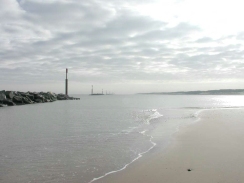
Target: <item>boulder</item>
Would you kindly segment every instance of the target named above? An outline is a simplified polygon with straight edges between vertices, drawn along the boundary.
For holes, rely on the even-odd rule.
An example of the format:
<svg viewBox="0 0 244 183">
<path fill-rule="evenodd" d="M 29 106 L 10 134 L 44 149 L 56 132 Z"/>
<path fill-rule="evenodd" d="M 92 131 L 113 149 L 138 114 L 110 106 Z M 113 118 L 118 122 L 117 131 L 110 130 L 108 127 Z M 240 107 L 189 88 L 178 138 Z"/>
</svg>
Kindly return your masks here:
<svg viewBox="0 0 244 183">
<path fill-rule="evenodd" d="M 49 102 L 50 100 L 49 101 L 46 97 L 44 100 L 44 102 Z"/>
<path fill-rule="evenodd" d="M 22 99 L 25 105 L 26 104 L 32 104 L 34 102 L 32 101 L 26 97 L 23 97 Z"/>
<path fill-rule="evenodd" d="M 34 101 L 35 97 L 34 99 L 34 95 L 32 95 L 28 92 L 26 93 L 22 93 L 21 96 L 26 98 L 31 101 Z"/>
<path fill-rule="evenodd" d="M 34 96 L 28 95 L 24 98 L 27 98 L 30 102 L 34 103 Z M 30 98 L 33 97 L 33 100 Z"/>
<path fill-rule="evenodd" d="M 0 92 L 0 101 L 6 100 L 5 90 L 1 91 Z"/>
<path fill-rule="evenodd" d="M 35 97 L 34 99 L 34 95 L 32 95 L 28 94 L 30 95 L 26 96 L 27 97 L 31 100 L 34 101 Z"/>
<path fill-rule="evenodd" d="M 5 100 L 1 102 L 4 104 L 10 106 L 15 106 L 16 104 L 12 101 L 8 99 Z"/>
<path fill-rule="evenodd" d="M 19 96 L 21 96 L 25 94 L 25 92 L 21 92 L 19 91 L 17 92 Z"/>
<path fill-rule="evenodd" d="M 30 91 L 26 92 L 24 95 L 23 93 L 24 97 L 28 97 L 29 98 L 33 101 L 34 101 L 34 96 L 33 92 L 28 92 Z"/>
<path fill-rule="evenodd" d="M 6 91 L 5 93 L 7 98 L 10 99 L 12 99 L 14 96 L 14 92 L 12 91 Z"/>
<path fill-rule="evenodd" d="M 44 97 L 40 94 L 34 94 L 34 99 L 39 99 L 44 100 Z"/>
<path fill-rule="evenodd" d="M 21 95 L 25 93 L 23 92 L 18 91 L 13 93 L 18 96 L 23 96 Z"/>
<path fill-rule="evenodd" d="M 44 93 L 45 92 L 40 92 L 41 95 L 45 97 L 43 98 L 47 99 L 45 100 L 48 101 L 52 102 L 57 100 L 57 97 L 55 93 L 48 92 Z"/>
<path fill-rule="evenodd" d="M 43 100 L 41 99 L 35 99 L 34 101 L 37 103 L 43 103 Z"/>
<path fill-rule="evenodd" d="M 58 100 L 68 100 L 69 98 L 69 96 L 64 94 L 58 94 L 57 97 Z"/>
<path fill-rule="evenodd" d="M 0 104 L 0 107 L 6 107 L 8 105 L 4 104 Z"/>
<path fill-rule="evenodd" d="M 23 98 L 24 97 L 20 96 L 15 95 L 13 98 L 13 102 L 17 104 L 18 105 L 23 105 L 24 104 L 23 99 Z"/>
</svg>

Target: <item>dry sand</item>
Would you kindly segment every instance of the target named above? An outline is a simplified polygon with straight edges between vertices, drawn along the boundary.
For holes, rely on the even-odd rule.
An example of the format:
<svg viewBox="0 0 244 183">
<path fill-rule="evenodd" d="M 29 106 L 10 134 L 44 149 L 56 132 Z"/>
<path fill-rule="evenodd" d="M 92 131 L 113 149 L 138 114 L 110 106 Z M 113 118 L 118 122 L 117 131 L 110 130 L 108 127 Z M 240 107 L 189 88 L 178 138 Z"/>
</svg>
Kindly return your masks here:
<svg viewBox="0 0 244 183">
<path fill-rule="evenodd" d="M 165 150 L 150 157 L 143 157 L 120 172 L 106 176 L 102 179 L 95 181 L 95 183 L 156 183 L 229 183 L 244 182 L 244 109 L 219 109 L 217 110 L 210 110 L 204 111 L 200 114 L 201 120 L 198 122 L 188 126 L 182 127 L 173 140 L 170 146 Z M 192 169 L 192 171 L 188 171 L 187 169 Z"/>
</svg>

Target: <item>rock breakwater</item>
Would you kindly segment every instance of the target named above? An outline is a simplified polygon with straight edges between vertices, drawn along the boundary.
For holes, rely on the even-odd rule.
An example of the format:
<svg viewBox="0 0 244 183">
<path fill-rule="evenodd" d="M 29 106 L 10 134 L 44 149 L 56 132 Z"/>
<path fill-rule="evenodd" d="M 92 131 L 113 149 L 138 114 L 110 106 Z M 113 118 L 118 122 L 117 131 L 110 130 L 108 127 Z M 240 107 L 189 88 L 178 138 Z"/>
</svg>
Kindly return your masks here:
<svg viewBox="0 0 244 183">
<path fill-rule="evenodd" d="M 29 104 L 40 103 L 53 102 L 59 100 L 79 100 L 79 98 L 70 97 L 70 96 L 63 94 L 57 94 L 50 92 L 30 92 L 8 91 L 2 90 L 4 91 L 0 91 L 0 107 L 9 106 L 22 105 Z"/>
</svg>

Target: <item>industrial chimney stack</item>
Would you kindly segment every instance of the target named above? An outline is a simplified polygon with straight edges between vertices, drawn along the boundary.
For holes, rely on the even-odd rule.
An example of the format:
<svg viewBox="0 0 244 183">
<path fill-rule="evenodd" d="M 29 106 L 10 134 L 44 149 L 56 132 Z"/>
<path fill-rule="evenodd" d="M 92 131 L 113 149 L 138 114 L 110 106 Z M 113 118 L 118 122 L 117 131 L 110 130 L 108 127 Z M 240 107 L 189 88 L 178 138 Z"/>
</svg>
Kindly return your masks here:
<svg viewBox="0 0 244 183">
<path fill-rule="evenodd" d="M 67 77 L 68 71 L 67 67 L 66 69 L 66 73 L 65 86 L 65 94 L 68 95 L 68 78 Z"/>
</svg>

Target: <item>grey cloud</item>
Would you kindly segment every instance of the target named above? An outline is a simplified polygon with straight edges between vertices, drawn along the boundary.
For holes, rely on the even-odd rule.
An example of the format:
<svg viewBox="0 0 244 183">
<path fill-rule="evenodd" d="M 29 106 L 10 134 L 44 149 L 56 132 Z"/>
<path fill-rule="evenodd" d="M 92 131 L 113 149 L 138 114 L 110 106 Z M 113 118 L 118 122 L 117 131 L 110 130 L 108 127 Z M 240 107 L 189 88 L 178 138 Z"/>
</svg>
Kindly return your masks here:
<svg viewBox="0 0 244 183">
<path fill-rule="evenodd" d="M 214 71 L 220 73 L 227 69 L 234 71 L 233 69 L 240 68 L 241 63 L 242 59 L 243 51 L 231 51 L 227 49 L 222 48 L 222 52 L 220 52 L 216 54 L 208 54 L 207 52 L 204 54 L 199 54 L 194 56 L 190 56 L 186 54 L 179 54 L 169 62 L 174 65 L 179 65 L 182 67 L 186 67 L 192 70 L 192 71 L 197 70 L 198 70 L 199 74 L 205 71 L 209 71 L 213 72 L 218 66 L 219 70 L 218 71 Z M 217 73 L 208 73 L 209 77 Z M 234 64 L 237 67 L 233 67 Z"/>
<path fill-rule="evenodd" d="M 86 30 L 86 29 L 90 30 L 94 26 L 101 26 L 113 16 L 115 12 L 114 10 L 105 6 L 101 6 L 95 1 L 89 1 L 82 3 L 78 3 L 75 1 L 56 1 L 51 3 L 46 1 L 46 3 L 33 1 L 28 1 L 25 3 L 21 4 L 21 7 L 27 12 L 26 19 L 32 22 L 37 22 L 43 26 L 43 27 L 52 31 L 62 32 L 63 31 L 72 31 L 81 29 Z"/>
<path fill-rule="evenodd" d="M 200 30 L 198 27 L 190 25 L 187 23 L 181 23 L 176 26 L 172 28 L 168 28 L 166 27 L 162 30 L 159 29 L 148 32 L 142 35 L 137 36 L 133 39 L 142 40 L 147 41 L 145 40 L 152 41 L 169 40 L 182 38 L 188 35 L 193 32 L 197 31 L 201 31 Z"/>
<path fill-rule="evenodd" d="M 118 13 L 117 17 L 110 22 L 103 28 L 93 31 L 92 34 L 94 36 L 102 34 L 103 35 L 107 35 L 119 37 L 124 36 L 132 36 L 129 34 L 135 34 L 139 33 L 139 34 L 144 32 L 160 28 L 166 25 L 166 23 L 153 20 L 148 17 L 139 16 L 130 12 L 126 11 L 123 11 Z"/>
<path fill-rule="evenodd" d="M 9 8 L 14 11 L 12 16 L 6 5 L 4 10 L 0 9 L 0 13 L 4 11 L 9 15 L 4 18 L 4 23 L 0 25 L 0 33 L 1 37 L 0 50 L 0 71 L 5 74 L 0 76 L 1 81 L 7 82 L 6 77 L 14 82 L 27 83 L 40 82 L 63 81 L 63 76 L 64 68 L 69 67 L 75 73 L 71 76 L 73 81 L 88 82 L 116 82 L 133 80 L 137 81 L 142 80 L 148 81 L 159 80 L 188 80 L 192 78 L 204 78 L 225 77 L 230 76 L 234 71 L 233 65 L 240 69 L 235 71 L 241 77 L 243 68 L 242 60 L 243 55 L 242 44 L 230 45 L 223 46 L 220 42 L 231 38 L 227 36 L 219 40 L 215 40 L 210 37 L 200 37 L 194 41 L 190 37 L 192 33 L 201 32 L 200 28 L 185 22 L 180 23 L 174 27 L 169 27 L 168 22 L 163 22 L 144 16 L 135 13 L 119 5 L 127 2 L 119 0 L 112 1 L 97 1 L 93 0 L 85 2 L 83 1 L 54 1 L 50 2 L 34 1 L 20 1 L 18 2 L 4 0 Z M 213 72 L 215 68 L 219 68 L 225 75 L 220 75 Z M 218 46 L 208 46 L 200 43 L 218 43 Z M 243 34 L 239 34 L 235 39 L 241 39 Z M 134 0 L 128 3 L 136 3 L 140 1 Z"/>
<path fill-rule="evenodd" d="M 213 42 L 213 39 L 209 37 L 204 37 L 199 39 L 195 42 L 200 43 L 204 43 Z"/>
</svg>

